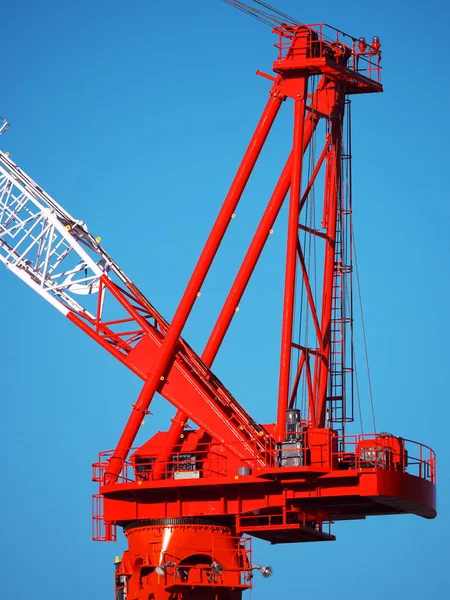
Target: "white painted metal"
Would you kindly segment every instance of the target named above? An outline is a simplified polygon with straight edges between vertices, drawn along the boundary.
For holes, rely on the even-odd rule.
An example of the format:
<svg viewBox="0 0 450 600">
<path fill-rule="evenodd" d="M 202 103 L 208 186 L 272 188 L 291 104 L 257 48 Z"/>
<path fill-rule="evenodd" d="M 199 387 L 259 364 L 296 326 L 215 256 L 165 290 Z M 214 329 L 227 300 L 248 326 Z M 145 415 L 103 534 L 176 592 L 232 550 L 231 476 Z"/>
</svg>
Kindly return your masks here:
<svg viewBox="0 0 450 600">
<path fill-rule="evenodd" d="M 4 118 L 0 116 L 0 135 L 1 135 L 7 131 L 9 129 L 10 125 Z"/>
<path fill-rule="evenodd" d="M 50 303 L 64 314 L 71 312 L 92 316 L 97 309 L 96 300 L 89 297 L 98 293 L 100 276 L 115 273 L 124 284 L 130 281 L 102 248 L 99 243 L 89 232 L 85 223 L 75 219 L 41 188 L 4 153 L 0 151 L 0 261 L 15 274 Z"/>
</svg>

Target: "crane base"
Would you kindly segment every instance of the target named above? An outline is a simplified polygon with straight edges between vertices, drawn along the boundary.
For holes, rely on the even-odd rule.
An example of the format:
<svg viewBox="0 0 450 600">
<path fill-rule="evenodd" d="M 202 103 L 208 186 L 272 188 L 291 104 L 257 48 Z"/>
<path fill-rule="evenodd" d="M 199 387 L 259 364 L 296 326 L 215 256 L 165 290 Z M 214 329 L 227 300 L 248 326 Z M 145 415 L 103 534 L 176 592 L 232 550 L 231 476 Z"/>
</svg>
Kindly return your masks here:
<svg viewBox="0 0 450 600">
<path fill-rule="evenodd" d="M 121 561 L 116 564 L 116 600 L 166 600 L 170 599 L 185 600 L 191 599 L 200 600 L 240 600 L 243 591 L 251 587 L 252 569 L 250 547 L 250 539 L 237 535 L 228 527 L 216 524 L 207 519 L 195 518 L 180 518 L 130 522 L 124 529 L 129 548 L 124 553 Z"/>
</svg>

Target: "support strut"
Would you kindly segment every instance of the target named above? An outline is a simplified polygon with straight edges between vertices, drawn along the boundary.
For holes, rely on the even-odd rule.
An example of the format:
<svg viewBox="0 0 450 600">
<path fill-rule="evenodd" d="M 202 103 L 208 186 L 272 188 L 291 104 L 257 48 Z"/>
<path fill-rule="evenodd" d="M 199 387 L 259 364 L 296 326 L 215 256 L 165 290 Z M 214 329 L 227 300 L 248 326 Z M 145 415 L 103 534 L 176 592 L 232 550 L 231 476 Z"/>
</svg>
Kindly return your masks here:
<svg viewBox="0 0 450 600">
<path fill-rule="evenodd" d="M 108 466 L 105 482 L 110 483 L 116 480 L 136 436 L 146 412 L 159 385 L 164 379 L 165 372 L 178 343 L 179 338 L 225 233 L 275 119 L 283 100 L 279 95 L 271 95 L 240 166 L 235 178 L 198 261 L 165 337 L 159 353 L 152 370 L 143 387 Z"/>
</svg>

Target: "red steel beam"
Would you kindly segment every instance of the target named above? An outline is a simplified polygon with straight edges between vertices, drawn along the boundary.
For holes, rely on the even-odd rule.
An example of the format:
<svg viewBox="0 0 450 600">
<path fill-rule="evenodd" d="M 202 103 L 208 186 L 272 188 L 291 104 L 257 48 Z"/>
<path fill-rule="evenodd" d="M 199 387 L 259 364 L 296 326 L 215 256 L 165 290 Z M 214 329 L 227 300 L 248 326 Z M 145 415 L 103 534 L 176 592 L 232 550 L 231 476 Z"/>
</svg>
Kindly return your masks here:
<svg viewBox="0 0 450 600">
<path fill-rule="evenodd" d="M 257 229 L 215 325 L 211 333 L 201 358 L 207 366 L 212 366 L 218 352 L 251 277 L 287 194 L 291 183 L 291 175 L 292 153 L 291 153 Z M 305 122 L 305 128 L 303 144 L 303 154 L 308 147 L 319 120 L 318 112 L 322 116 L 330 106 L 329 100 L 330 96 L 326 79 L 322 77 L 311 100 L 311 106 L 320 108 L 319 112 L 310 111 Z M 167 448 L 175 448 L 189 419 L 179 409 L 173 419 L 166 438 Z M 320 157 L 300 202 L 300 211 L 304 204 L 322 163 L 329 145 L 330 136 L 327 136 L 325 147 Z M 154 477 L 158 477 L 158 468 L 155 468 Z"/>
<path fill-rule="evenodd" d="M 146 413 L 154 395 L 165 376 L 165 372 L 178 343 L 182 331 L 222 240 L 263 146 L 281 105 L 283 98 L 278 95 L 271 95 L 233 182 L 206 243 L 173 318 L 150 374 L 143 387 L 118 443 L 113 455 L 109 462 L 105 482 L 115 482 L 140 427 L 143 417 Z"/>
<path fill-rule="evenodd" d="M 295 399 L 297 394 L 298 387 L 305 362 L 306 350 L 301 350 L 300 358 L 298 363 L 296 375 L 294 381 L 290 395 L 289 408 L 294 408 Z"/>
<path fill-rule="evenodd" d="M 317 427 L 316 411 L 315 407 L 314 398 L 314 391 L 312 381 L 311 370 L 310 368 L 309 353 L 306 357 L 306 362 L 305 367 L 306 373 L 306 377 L 308 389 L 308 402 L 310 417 L 312 423 L 312 427 Z"/>
<path fill-rule="evenodd" d="M 227 332 L 237 308 L 260 257 L 265 244 L 290 187 L 292 155 L 291 153 L 251 243 L 219 316 L 206 345 L 202 355 L 202 359 L 206 365 L 211 366 Z M 311 104 L 314 108 L 308 115 L 305 121 L 303 152 L 307 149 L 320 119 L 333 110 L 334 86 L 326 78 L 322 77 L 311 99 Z M 175 448 L 188 421 L 187 416 L 179 409 L 172 420 L 166 440 L 167 448 Z M 328 150 L 331 136 L 327 135 L 324 148 L 319 158 L 300 202 L 299 212 L 303 207 Z M 155 466 L 154 476 L 158 477 L 158 466 Z M 281 81 L 279 89 L 283 90 Z"/>
<path fill-rule="evenodd" d="M 309 305 L 316 332 L 319 347 L 322 348 L 323 346 L 323 338 L 318 319 L 317 312 L 313 295 L 305 262 L 303 253 L 301 247 L 300 241 L 297 238 L 297 249 L 299 260 L 301 267 L 303 279 L 306 290 Z"/>
<path fill-rule="evenodd" d="M 327 159 L 327 172 L 325 194 L 325 220 L 327 235 L 325 250 L 322 301 L 321 328 L 323 343 L 322 355 L 315 358 L 314 381 L 314 389 L 317 395 L 316 404 L 317 408 L 316 413 L 319 427 L 325 427 L 326 409 L 326 397 L 328 381 L 331 338 L 331 326 L 333 294 L 333 286 L 335 267 L 336 222 L 338 209 L 340 180 L 340 167 L 342 140 L 342 132 L 341 128 L 344 106 L 344 94 L 337 85 L 336 92 L 338 109 L 331 120 L 332 134 L 332 140 L 331 149 Z"/>
</svg>

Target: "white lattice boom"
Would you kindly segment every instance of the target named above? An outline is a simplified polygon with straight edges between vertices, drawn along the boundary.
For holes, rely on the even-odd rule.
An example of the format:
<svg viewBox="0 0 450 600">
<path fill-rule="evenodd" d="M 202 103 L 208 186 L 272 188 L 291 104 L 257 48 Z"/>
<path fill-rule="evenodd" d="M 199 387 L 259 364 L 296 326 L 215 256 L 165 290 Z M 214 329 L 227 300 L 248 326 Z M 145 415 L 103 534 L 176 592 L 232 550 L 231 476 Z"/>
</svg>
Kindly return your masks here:
<svg viewBox="0 0 450 600">
<path fill-rule="evenodd" d="M 0 259 L 4 265 L 65 315 L 70 311 L 94 317 L 89 308 L 90 303 L 87 297 L 99 291 L 99 278 L 113 271 L 124 284 L 130 283 L 128 279 L 89 232 L 85 223 L 75 219 L 41 188 L 4 153 L 0 151 Z"/>
<path fill-rule="evenodd" d="M 169 324 L 125 275 L 89 232 L 85 223 L 75 219 L 29 177 L 4 153 L 0 152 L 0 260 L 15 274 L 142 379 L 146 379 L 169 328 Z M 239 442 L 240 446 L 230 445 L 230 451 L 235 454 L 257 447 L 257 453 L 266 451 L 264 446 L 259 447 L 260 428 L 183 339 L 179 338 L 176 350 L 168 368 L 168 374 L 159 390 L 162 396 L 183 412 L 210 435 L 228 444 L 219 431 L 222 426 L 229 427 L 231 442 Z M 251 447 L 248 440 L 256 440 Z"/>
</svg>

